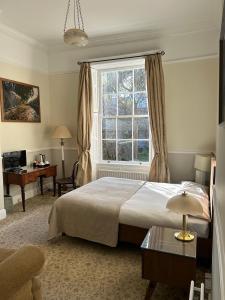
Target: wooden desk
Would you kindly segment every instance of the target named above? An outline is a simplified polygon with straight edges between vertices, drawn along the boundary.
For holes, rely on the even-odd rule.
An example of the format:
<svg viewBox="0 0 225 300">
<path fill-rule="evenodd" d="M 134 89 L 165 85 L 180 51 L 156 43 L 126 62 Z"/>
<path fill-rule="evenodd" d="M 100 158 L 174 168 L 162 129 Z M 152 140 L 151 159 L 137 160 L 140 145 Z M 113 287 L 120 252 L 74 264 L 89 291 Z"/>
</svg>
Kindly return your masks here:
<svg viewBox="0 0 225 300">
<path fill-rule="evenodd" d="M 141 246 L 142 254 L 142 278 L 150 280 L 150 282 L 145 299 L 149 299 L 153 293 L 157 283 L 159 282 L 173 286 L 189 289 L 191 280 L 195 280 L 196 264 L 196 246 L 197 234 L 194 232 L 195 238 L 192 242 L 184 242 L 176 240 L 173 234 L 178 231 L 170 228 L 161 227 L 157 226 L 153 226 L 148 232 Z"/>
<path fill-rule="evenodd" d="M 13 184 L 18 185 L 21 187 L 21 191 L 22 201 L 23 211 L 25 211 L 25 185 L 30 183 L 35 182 L 40 178 L 41 193 L 43 196 L 43 178 L 46 177 L 53 177 L 53 183 L 54 197 L 56 194 L 56 183 L 57 169 L 57 165 L 51 165 L 51 166 L 40 168 L 30 168 L 18 172 L 14 172 L 4 171 L 3 175 L 4 177 L 4 182 L 6 185 L 6 191 L 9 196 L 10 192 L 10 184 Z"/>
</svg>

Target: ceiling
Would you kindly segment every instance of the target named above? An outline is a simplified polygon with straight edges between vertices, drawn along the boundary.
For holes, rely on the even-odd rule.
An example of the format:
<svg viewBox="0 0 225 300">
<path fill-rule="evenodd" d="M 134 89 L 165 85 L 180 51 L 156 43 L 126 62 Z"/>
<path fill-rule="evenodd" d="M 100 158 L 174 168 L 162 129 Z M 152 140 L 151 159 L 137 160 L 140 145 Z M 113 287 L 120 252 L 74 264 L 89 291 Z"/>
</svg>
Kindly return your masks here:
<svg viewBox="0 0 225 300">
<path fill-rule="evenodd" d="M 222 4 L 221 0 L 136 0 L 115 0 L 111 1 L 103 0 L 81 0 L 81 4 L 84 20 L 86 32 L 92 40 L 112 35 L 122 35 L 127 34 L 131 35 L 134 32 L 148 32 L 160 35 L 164 34 L 177 34 L 181 33 L 213 29 L 218 28 L 219 31 Z M 62 39 L 67 0 L 0 0 L 0 24 L 3 24 L 32 38 L 47 46 L 51 46 L 64 43 Z"/>
</svg>

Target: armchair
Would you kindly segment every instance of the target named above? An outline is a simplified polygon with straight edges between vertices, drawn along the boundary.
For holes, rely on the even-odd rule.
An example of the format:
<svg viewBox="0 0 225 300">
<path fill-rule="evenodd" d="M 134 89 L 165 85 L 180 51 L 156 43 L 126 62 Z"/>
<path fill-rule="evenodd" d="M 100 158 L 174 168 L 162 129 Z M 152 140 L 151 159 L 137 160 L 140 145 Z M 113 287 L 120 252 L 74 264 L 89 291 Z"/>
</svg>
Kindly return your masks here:
<svg viewBox="0 0 225 300">
<path fill-rule="evenodd" d="M 34 276 L 38 275 L 43 267 L 45 260 L 44 254 L 42 252 L 38 247 L 34 246 L 24 246 L 18 250 L 0 249 L 0 300 L 42 300 L 41 291 L 41 286 L 39 280 Z"/>
</svg>

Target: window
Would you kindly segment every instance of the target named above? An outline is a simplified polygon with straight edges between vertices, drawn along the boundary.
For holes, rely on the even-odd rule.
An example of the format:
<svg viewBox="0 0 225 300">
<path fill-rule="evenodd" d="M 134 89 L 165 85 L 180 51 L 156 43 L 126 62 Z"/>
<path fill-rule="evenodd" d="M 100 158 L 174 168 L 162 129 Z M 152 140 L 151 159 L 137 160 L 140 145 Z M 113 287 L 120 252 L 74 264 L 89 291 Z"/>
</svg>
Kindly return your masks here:
<svg viewBox="0 0 225 300">
<path fill-rule="evenodd" d="M 149 146 L 150 138 L 148 107 L 148 105 L 145 78 L 145 71 L 143 66 L 135 67 L 117 69 L 103 70 L 98 71 L 99 91 L 98 93 L 99 97 L 100 112 L 99 119 L 99 134 L 101 142 L 101 160 L 111 162 L 134 162 L 132 163 L 149 162 L 151 159 L 151 150 Z"/>
</svg>

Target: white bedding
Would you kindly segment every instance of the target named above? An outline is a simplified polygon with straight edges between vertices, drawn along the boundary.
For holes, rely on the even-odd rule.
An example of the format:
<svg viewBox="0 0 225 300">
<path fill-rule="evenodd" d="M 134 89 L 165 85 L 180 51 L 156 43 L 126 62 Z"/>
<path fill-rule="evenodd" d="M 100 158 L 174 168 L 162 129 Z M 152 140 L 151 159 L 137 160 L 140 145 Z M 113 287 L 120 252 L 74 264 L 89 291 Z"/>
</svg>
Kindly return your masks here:
<svg viewBox="0 0 225 300">
<path fill-rule="evenodd" d="M 156 225 L 175 228 L 181 228 L 182 220 L 182 216 L 172 212 L 166 209 L 166 205 L 169 198 L 181 192 L 184 188 L 182 184 L 176 184 L 160 183 L 146 182 L 141 189 L 140 189 L 127 201 L 121 206 L 119 218 L 120 223 L 123 224 L 130 225 L 143 228 L 148 228 L 151 226 Z M 208 221 L 201 218 L 189 217 L 188 220 L 188 226 L 191 231 L 196 231 L 199 237 L 208 238 Z"/>
<path fill-rule="evenodd" d="M 109 177 L 104 177 L 66 194 L 56 200 L 52 208 L 49 218 L 49 236 L 50 240 L 63 232 L 70 236 L 78 237 L 108 245 L 113 247 L 117 245 L 119 223 L 144 228 L 149 228 L 154 225 L 164 226 L 168 227 L 181 228 L 182 220 L 182 216 L 174 213 L 165 208 L 169 198 L 181 192 L 187 188 L 189 192 L 193 192 L 200 200 L 204 207 L 204 218 L 189 217 L 189 228 L 197 233 L 199 237 L 207 238 L 208 234 L 208 224 L 209 220 L 208 205 L 208 199 L 199 187 L 192 187 L 180 184 L 153 183 L 135 180 L 124 179 Z"/>
</svg>

